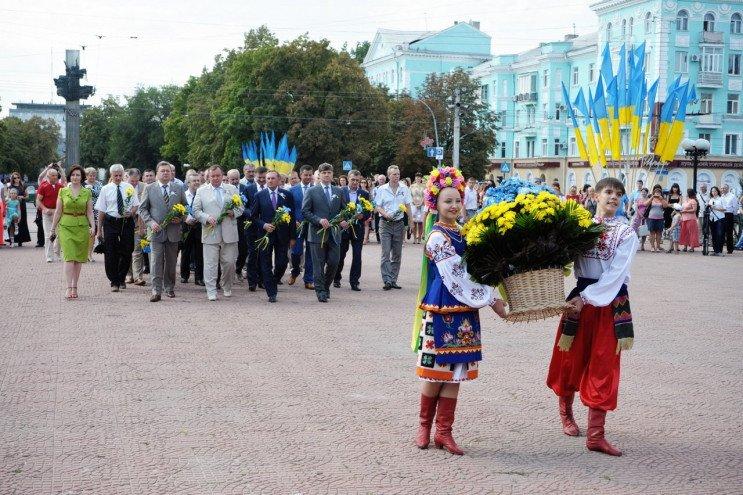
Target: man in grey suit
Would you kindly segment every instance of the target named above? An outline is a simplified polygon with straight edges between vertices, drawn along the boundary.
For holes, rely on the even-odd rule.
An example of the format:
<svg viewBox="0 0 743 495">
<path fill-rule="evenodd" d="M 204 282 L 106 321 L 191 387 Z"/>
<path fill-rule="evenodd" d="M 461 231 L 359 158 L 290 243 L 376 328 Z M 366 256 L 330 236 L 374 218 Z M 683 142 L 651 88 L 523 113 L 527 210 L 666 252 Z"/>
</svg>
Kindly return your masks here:
<svg viewBox="0 0 743 495">
<path fill-rule="evenodd" d="M 181 235 L 180 219 L 176 218 L 163 228 L 159 225 L 176 203 L 186 205 L 185 193 L 182 186 L 171 181 L 172 170 L 170 162 L 160 161 L 157 166 L 157 181 L 148 185 L 143 194 L 143 198 L 138 212 L 141 219 L 152 232 L 150 260 L 150 269 L 152 288 L 151 302 L 160 302 L 163 289 L 168 297 L 175 297 L 174 288 L 176 277 L 176 268 L 178 249 L 178 245 Z"/>
<path fill-rule="evenodd" d="M 223 169 L 216 164 L 208 168 L 209 183 L 199 188 L 193 201 L 192 214 L 202 225 L 202 236 L 204 267 L 204 282 L 206 286 L 207 297 L 211 302 L 217 299 L 217 284 L 218 264 L 221 268 L 221 281 L 224 297 L 232 297 L 232 286 L 235 276 L 235 266 L 238 250 L 238 219 L 244 211 L 243 205 L 230 209 L 221 223 L 217 223 L 225 203 L 238 194 L 237 188 L 229 183 L 223 183 Z"/>
<path fill-rule="evenodd" d="M 332 185 L 333 173 L 333 166 L 328 163 L 323 163 L 318 168 L 320 183 L 308 190 L 304 197 L 302 205 L 302 217 L 309 222 L 308 231 L 308 241 L 310 245 L 312 261 L 314 285 L 317 296 L 319 302 L 327 302 L 329 298 L 329 284 L 333 279 L 340 259 L 340 232 L 330 228 L 330 220 L 334 217 L 345 207 L 348 200 L 341 188 Z M 348 228 L 348 223 L 344 221 L 339 225 L 343 229 Z"/>
</svg>

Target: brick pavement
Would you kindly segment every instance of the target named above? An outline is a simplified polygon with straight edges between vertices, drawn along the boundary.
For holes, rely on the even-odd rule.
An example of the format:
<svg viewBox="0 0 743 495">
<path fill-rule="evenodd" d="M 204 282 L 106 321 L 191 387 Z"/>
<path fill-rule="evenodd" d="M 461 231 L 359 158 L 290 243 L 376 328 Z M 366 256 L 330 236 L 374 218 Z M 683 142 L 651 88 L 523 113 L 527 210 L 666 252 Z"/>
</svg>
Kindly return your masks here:
<svg viewBox="0 0 743 495">
<path fill-rule="evenodd" d="M 743 254 L 722 258 L 642 253 L 636 261 L 632 291 L 637 333 L 635 349 L 625 356 L 619 410 L 608 416 L 608 437 L 626 452 L 622 459 L 586 452 L 583 439 L 566 438 L 560 431 L 556 400 L 543 384 L 556 320 L 512 327 L 483 317 L 485 348 L 480 380 L 463 385 L 455 436 L 468 455 L 458 459 L 438 450 L 419 451 L 413 447 L 419 386 L 408 345 L 419 263 L 418 245 L 404 247 L 402 291 L 382 292 L 378 272 L 379 247 L 367 245 L 361 293 L 335 289 L 330 304 L 320 305 L 309 291 L 299 287 L 281 286 L 277 305 L 267 305 L 265 293 L 248 293 L 244 283 L 236 287 L 233 298 L 209 304 L 201 287 L 177 284 L 177 299 L 150 304 L 148 288 L 131 287 L 118 295 L 109 292 L 101 260 L 83 267 L 79 301 L 64 301 L 61 264 L 45 265 L 40 248 L 0 249 L 0 268 L 5 310 L 0 328 L 0 494 L 434 493 L 652 493 L 697 494 L 743 493 L 743 427 L 740 420 L 743 391 L 740 296 Z M 586 409 L 578 405 L 575 416 L 584 429 Z"/>
</svg>

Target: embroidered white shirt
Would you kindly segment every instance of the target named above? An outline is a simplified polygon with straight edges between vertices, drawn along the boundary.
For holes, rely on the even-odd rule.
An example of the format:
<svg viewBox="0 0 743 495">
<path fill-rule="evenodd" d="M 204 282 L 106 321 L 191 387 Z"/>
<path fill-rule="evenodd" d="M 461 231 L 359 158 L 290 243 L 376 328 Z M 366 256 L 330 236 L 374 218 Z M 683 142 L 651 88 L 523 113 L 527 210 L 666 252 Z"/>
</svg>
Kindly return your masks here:
<svg viewBox="0 0 743 495">
<path fill-rule="evenodd" d="M 474 282 L 467 271 L 461 256 L 457 254 L 449 239 L 442 232 L 432 231 L 426 244 L 426 250 L 430 258 L 434 261 L 445 286 L 454 297 L 462 304 L 475 308 L 480 308 L 491 305 L 499 298 L 496 290 L 491 287 Z"/>
<path fill-rule="evenodd" d="M 614 218 L 604 219 L 602 223 L 608 227 L 595 247 L 578 258 L 575 263 L 575 276 L 598 280 L 580 293 L 584 301 L 596 307 L 604 307 L 609 305 L 615 298 L 623 284 L 628 284 L 630 280 L 630 267 L 639 244 L 639 240 L 634 230 L 615 216 Z"/>
</svg>

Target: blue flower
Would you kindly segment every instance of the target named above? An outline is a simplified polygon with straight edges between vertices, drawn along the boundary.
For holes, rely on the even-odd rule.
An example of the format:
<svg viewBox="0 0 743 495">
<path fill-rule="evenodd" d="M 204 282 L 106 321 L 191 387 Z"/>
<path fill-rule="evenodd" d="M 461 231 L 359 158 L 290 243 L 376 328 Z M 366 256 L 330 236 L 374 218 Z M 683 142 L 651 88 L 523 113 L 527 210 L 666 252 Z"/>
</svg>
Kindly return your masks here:
<svg viewBox="0 0 743 495">
<path fill-rule="evenodd" d="M 538 194 L 539 192 L 546 191 L 554 194 L 554 190 L 545 185 L 537 185 L 527 181 L 517 178 L 512 178 L 502 182 L 499 186 L 491 188 L 487 190 L 484 198 L 482 207 L 484 208 L 492 204 L 508 201 L 513 201 L 518 194 Z"/>
</svg>

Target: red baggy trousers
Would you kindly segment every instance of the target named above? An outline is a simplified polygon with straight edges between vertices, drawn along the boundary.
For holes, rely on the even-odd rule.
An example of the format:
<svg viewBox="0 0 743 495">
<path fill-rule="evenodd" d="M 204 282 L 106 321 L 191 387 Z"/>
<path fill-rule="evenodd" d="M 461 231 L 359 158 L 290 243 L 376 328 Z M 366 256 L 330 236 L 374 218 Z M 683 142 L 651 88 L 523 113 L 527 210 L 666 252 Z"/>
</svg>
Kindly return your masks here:
<svg viewBox="0 0 743 495">
<path fill-rule="evenodd" d="M 586 304 L 581 311 L 578 328 L 572 346 L 568 352 L 560 351 L 556 344 L 561 335 L 562 321 L 558 327 L 555 343 L 547 377 L 547 386 L 559 396 L 571 396 L 574 392 L 579 391 L 581 400 L 586 407 L 610 412 L 616 409 L 620 376 L 620 355 L 616 353 L 617 339 L 614 332 L 614 318 L 611 306 L 599 308 Z"/>
</svg>

